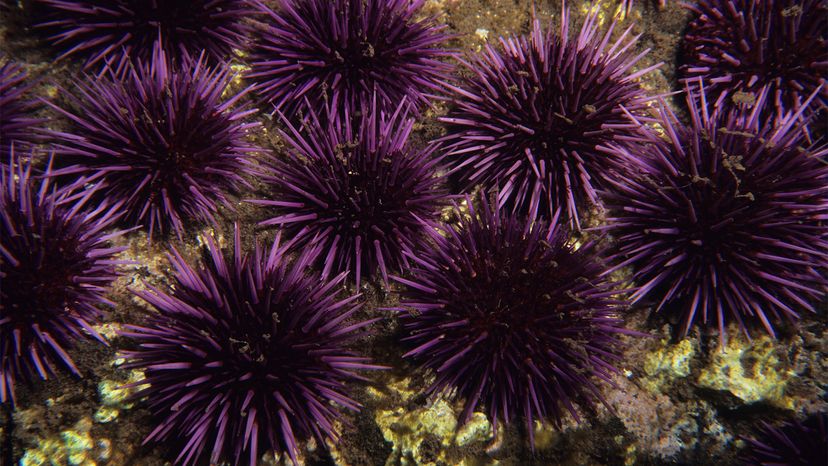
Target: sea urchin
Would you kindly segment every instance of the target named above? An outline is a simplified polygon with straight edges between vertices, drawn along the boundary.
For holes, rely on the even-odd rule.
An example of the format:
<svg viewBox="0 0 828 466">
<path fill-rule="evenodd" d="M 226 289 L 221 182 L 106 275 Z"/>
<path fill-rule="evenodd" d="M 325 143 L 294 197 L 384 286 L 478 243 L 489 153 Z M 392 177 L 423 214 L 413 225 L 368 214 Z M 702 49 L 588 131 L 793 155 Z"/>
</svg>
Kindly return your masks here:
<svg viewBox="0 0 828 466">
<path fill-rule="evenodd" d="M 332 111 L 323 118 L 311 113 L 304 134 L 290 126 L 290 134 L 283 135 L 290 147 L 287 159 L 272 159 L 265 163 L 261 180 L 272 190 L 271 199 L 250 201 L 268 207 L 273 216 L 261 225 L 281 225 L 292 235 L 296 235 L 300 244 L 321 243 L 325 252 L 320 258 L 324 276 L 348 270 L 354 271 L 357 288 L 363 275 L 372 276 L 378 268 L 387 283 L 387 273 L 399 271 L 405 264 L 403 251 L 412 247 L 422 238 L 438 216 L 446 197 L 440 165 L 442 158 L 435 154 L 435 145 L 416 150 L 408 141 L 414 123 L 402 103 L 392 115 L 386 115 L 374 108 L 357 117 L 347 113 L 342 115 Z"/>
<path fill-rule="evenodd" d="M 794 421 L 776 427 L 763 422 L 762 436 L 758 439 L 750 438 L 745 439 L 747 443 L 746 454 L 742 457 L 744 464 L 752 466 L 811 466 L 828 464 L 828 413 L 817 413 L 802 421 Z"/>
<path fill-rule="evenodd" d="M 40 138 L 35 129 L 36 125 L 42 121 L 32 116 L 37 107 L 36 101 L 26 99 L 26 93 L 32 89 L 32 83 L 27 81 L 28 75 L 20 66 L 10 61 L 6 61 L 0 68 L 0 163 L 6 166 L 9 162 L 13 145 L 17 154 L 27 150 Z"/>
<path fill-rule="evenodd" d="M 466 400 L 462 418 L 467 421 L 478 405 L 485 405 L 496 428 L 498 421 L 508 422 L 519 416 L 525 419 L 531 437 L 535 420 L 550 420 L 559 425 L 565 410 L 578 419 L 575 404 L 590 410 L 596 400 L 604 401 L 594 378 L 609 380 L 620 357 L 618 335 L 626 333 L 618 314 L 622 303 L 613 284 L 605 279 L 595 243 L 575 245 L 558 219 L 533 221 L 490 205 L 485 196 L 481 196 L 479 209 L 467 198 L 469 213 L 456 212 L 461 218 L 458 225 L 430 231 L 432 243 L 427 243 L 411 258 L 415 263 L 408 278 L 396 277 L 407 288 L 401 299 L 400 318 L 406 336 L 403 341 L 412 348 L 406 355 L 437 374 L 428 392 L 449 391 Z"/>
<path fill-rule="evenodd" d="M 681 316 L 681 336 L 686 335 L 692 324 L 716 322 L 724 344 L 726 323 L 733 321 L 746 331 L 748 321 L 759 322 L 773 336 L 772 319 L 798 320 L 800 309 L 815 311 L 811 303 L 824 296 L 828 282 L 828 165 L 824 163 L 827 147 L 807 146 L 798 122 L 799 113 L 773 123 L 761 117 L 771 91 L 767 88 L 757 95 L 756 104 L 751 110 L 720 105 L 726 94 L 709 110 L 704 90 L 688 92 L 687 100 L 690 110 L 690 125 L 682 125 L 670 111 L 662 108 L 661 126 L 666 134 L 663 138 L 653 129 L 642 125 L 642 137 L 635 146 L 615 146 L 609 150 L 625 158 L 633 169 L 628 180 L 615 182 L 604 198 L 609 211 L 607 231 L 614 236 L 619 247 L 613 261 L 620 266 L 632 266 L 638 287 L 632 297 L 635 302 L 647 297 L 657 301 L 657 311 L 663 308 Z"/>
<path fill-rule="evenodd" d="M 286 452 L 296 465 L 297 440 L 316 437 L 319 446 L 335 435 L 333 423 L 339 416 L 334 404 L 356 411 L 360 406 L 347 395 L 344 383 L 359 378 L 352 370 L 377 368 L 347 349 L 347 344 L 363 333 L 371 321 L 354 321 L 351 317 L 358 308 L 357 295 L 341 299 L 336 296 L 346 274 L 325 281 L 306 271 L 319 249 L 305 248 L 291 263 L 286 255 L 291 244 L 281 244 L 277 238 L 269 252 L 256 245 L 253 255 L 242 254 L 240 233 L 236 228 L 235 250 L 229 262 L 212 240 L 208 239 L 206 263 L 194 270 L 174 249 L 170 257 L 175 272 L 173 288 L 170 295 L 153 287 L 138 294 L 157 310 L 144 326 L 129 326 L 122 335 L 133 338 L 139 347 L 126 353 L 126 367 L 144 369 L 146 377 L 136 397 L 145 399 L 159 423 L 145 441 L 162 441 L 181 445 L 176 463 L 191 465 L 208 458 L 213 465 L 225 460 L 235 464 L 257 464 L 260 455 L 268 451 Z"/>
<path fill-rule="evenodd" d="M 245 183 L 242 176 L 247 170 L 246 156 L 257 149 L 246 142 L 246 133 L 258 123 L 244 123 L 243 119 L 253 111 L 237 105 L 247 90 L 223 97 L 232 81 L 232 72 L 224 66 L 210 68 L 201 60 L 182 59 L 179 63 L 169 60 L 157 45 L 151 61 L 130 65 L 118 73 L 112 72 L 101 78 L 90 77 L 77 85 L 77 95 L 70 95 L 68 108 L 51 106 L 70 120 L 71 129 L 51 132 L 60 167 L 54 175 L 83 177 L 86 181 L 96 183 L 106 198 L 124 201 L 125 221 L 146 226 L 151 236 L 170 227 L 179 234 L 184 231 L 184 217 L 212 221 L 219 204 L 230 205 L 227 196 Z"/>
<path fill-rule="evenodd" d="M 454 108 L 441 120 L 448 124 L 448 154 L 469 189 L 478 184 L 499 189 L 499 204 L 508 206 L 510 210 L 549 217 L 559 206 L 573 223 L 579 226 L 578 209 L 598 203 L 596 188 L 601 179 L 619 168 L 619 161 L 599 151 L 597 147 L 624 137 L 634 129 L 623 112 L 638 112 L 646 101 L 637 79 L 659 65 L 628 74 L 646 51 L 636 56 L 630 52 L 637 38 L 627 40 L 629 29 L 607 49 L 615 22 L 604 35 L 599 34 L 598 12 L 588 14 L 576 39 L 569 38 L 569 12 L 564 8 L 558 35 L 550 28 L 544 32 L 537 20 L 529 37 L 514 37 L 500 40 L 501 50 L 489 44 L 466 65 L 472 73 L 455 91 Z"/>
<path fill-rule="evenodd" d="M 32 381 L 36 376 L 45 379 L 58 368 L 66 369 L 76 375 L 80 375 L 67 351 L 75 341 L 93 337 L 103 342 L 102 337 L 91 327 L 102 318 L 99 306 L 112 304 L 105 298 L 106 287 L 117 275 L 118 260 L 114 256 L 123 249 L 110 246 L 109 241 L 120 233 L 105 233 L 115 222 L 120 205 L 100 205 L 92 211 L 83 211 L 93 193 L 70 188 L 52 188 L 48 175 L 37 183 L 31 176 L 31 164 L 17 164 L 13 155 L 10 164 L 0 167 L 0 297 L 0 402 L 14 402 L 15 381 Z"/>
<path fill-rule="evenodd" d="M 828 3 L 824 0 L 702 0 L 686 6 L 698 16 L 689 25 L 684 40 L 684 64 L 679 68 L 683 81 L 692 82 L 699 78 L 703 78 L 709 101 L 717 100 L 720 94 L 726 91 L 731 98 L 739 98 L 740 94 L 756 94 L 764 87 L 769 87 L 771 105 L 764 109 L 779 118 L 789 111 L 796 111 L 811 94 L 820 87 L 817 98 L 812 101 L 812 106 L 824 108 L 828 103 L 828 87 L 824 84 L 828 75 Z"/>
<path fill-rule="evenodd" d="M 203 52 L 210 58 L 220 61 L 229 58 L 234 49 L 243 49 L 248 28 L 244 23 L 245 19 L 256 13 L 250 0 L 34 0 L 46 18 L 38 26 L 51 34 L 49 40 L 53 45 L 65 48 L 61 56 L 82 56 L 86 58 L 86 68 L 108 61 L 114 56 L 119 58 L 122 53 L 134 59 L 149 60 L 153 53 L 154 44 L 160 40 L 165 52 L 178 59 L 184 55 L 197 56 Z"/>
<path fill-rule="evenodd" d="M 270 21 L 251 57 L 251 71 L 247 76 L 258 83 L 257 90 L 264 102 L 272 104 L 291 119 L 297 111 L 318 108 L 326 104 L 333 108 L 345 108 L 355 112 L 370 107 L 374 94 L 378 95 L 380 110 L 392 111 L 404 97 L 412 104 L 419 107 L 427 103 L 429 93 L 441 93 L 452 67 L 441 59 L 454 54 L 439 47 L 450 37 L 430 19 L 415 19 L 425 0 L 292 0 L 281 4 L 277 12 L 263 7 Z"/>
</svg>

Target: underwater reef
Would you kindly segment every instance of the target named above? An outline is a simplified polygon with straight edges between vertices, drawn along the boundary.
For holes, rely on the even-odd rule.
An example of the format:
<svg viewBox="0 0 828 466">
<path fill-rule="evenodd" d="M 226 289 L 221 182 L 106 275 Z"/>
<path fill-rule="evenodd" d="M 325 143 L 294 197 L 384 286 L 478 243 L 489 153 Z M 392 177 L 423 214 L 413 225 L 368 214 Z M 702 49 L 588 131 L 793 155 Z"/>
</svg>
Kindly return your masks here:
<svg viewBox="0 0 828 466">
<path fill-rule="evenodd" d="M 828 0 L 593 0 L 0 0 L 0 466 L 221 466 L 824 465 L 828 459 Z"/>
</svg>

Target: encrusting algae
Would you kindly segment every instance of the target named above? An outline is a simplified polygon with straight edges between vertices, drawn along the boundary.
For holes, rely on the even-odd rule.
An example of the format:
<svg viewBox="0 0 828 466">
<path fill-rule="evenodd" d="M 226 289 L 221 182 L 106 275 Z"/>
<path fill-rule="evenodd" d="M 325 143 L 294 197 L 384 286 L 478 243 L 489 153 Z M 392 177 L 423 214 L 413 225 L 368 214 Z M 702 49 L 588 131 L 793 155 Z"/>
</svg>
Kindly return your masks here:
<svg viewBox="0 0 828 466">
<path fill-rule="evenodd" d="M 793 400 L 785 394 L 787 384 L 796 374 L 785 366 L 778 356 L 776 342 L 768 336 L 761 336 L 750 341 L 740 335 L 729 340 L 725 348 L 718 347 L 711 353 L 711 362 L 702 369 L 697 381 L 701 387 L 729 392 L 746 403 L 764 401 L 781 408 L 794 409 Z"/>
<path fill-rule="evenodd" d="M 485 443 L 493 438 L 492 426 L 485 414 L 476 411 L 468 422 L 458 427 L 457 409 L 442 398 L 438 398 L 424 406 L 406 411 L 405 406 L 418 392 L 410 389 L 411 379 L 405 378 L 388 384 L 388 395 L 374 389 L 369 389 L 370 396 L 380 399 L 390 396 L 399 401 L 396 408 L 375 411 L 375 419 L 385 439 L 393 444 L 392 453 L 386 461 L 387 466 L 401 465 L 435 466 L 439 464 L 467 464 L 465 459 L 461 459 L 459 463 L 454 462 L 449 450 L 458 447 L 464 447 L 477 443 Z"/>
</svg>

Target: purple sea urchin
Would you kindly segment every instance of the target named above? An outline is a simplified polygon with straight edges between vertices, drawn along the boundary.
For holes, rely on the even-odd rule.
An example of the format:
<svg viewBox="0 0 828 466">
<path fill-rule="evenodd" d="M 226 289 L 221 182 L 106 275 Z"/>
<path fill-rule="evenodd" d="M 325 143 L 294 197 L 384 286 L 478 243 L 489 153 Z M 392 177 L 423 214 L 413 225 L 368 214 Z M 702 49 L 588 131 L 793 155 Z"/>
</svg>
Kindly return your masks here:
<svg viewBox="0 0 828 466">
<path fill-rule="evenodd" d="M 109 246 L 109 240 L 120 233 L 104 234 L 114 223 L 119 206 L 100 205 L 92 211 L 83 211 L 92 192 L 77 191 L 71 188 L 52 188 L 48 175 L 37 183 L 31 178 L 31 164 L 17 164 L 13 155 L 11 161 L 0 169 L 0 288 L 0 403 L 13 402 L 15 381 L 31 381 L 37 377 L 45 379 L 58 368 L 80 375 L 67 351 L 75 341 L 93 337 L 103 342 L 102 338 L 92 327 L 101 317 L 100 306 L 112 304 L 104 297 L 106 286 L 117 276 L 115 255 L 123 249 Z"/>
<path fill-rule="evenodd" d="M 690 23 L 684 39 L 685 64 L 679 68 L 685 82 L 703 78 L 709 101 L 714 101 L 725 91 L 732 97 L 745 93 L 755 94 L 765 86 L 770 87 L 770 100 L 774 105 L 765 109 L 779 118 L 788 111 L 796 111 L 809 96 L 822 86 L 812 105 L 825 108 L 828 103 L 828 87 L 824 84 L 828 74 L 828 4 L 823 0 L 702 0 L 686 6 L 698 16 Z"/>
<path fill-rule="evenodd" d="M 31 90 L 33 83 L 27 83 L 27 73 L 17 64 L 8 61 L 0 66 L 0 163 L 7 165 L 10 159 L 13 145 L 18 153 L 26 150 L 40 138 L 34 131 L 34 127 L 43 120 L 32 117 L 32 113 L 38 108 L 34 101 L 26 99 L 25 94 Z"/>
<path fill-rule="evenodd" d="M 61 57 L 79 55 L 85 57 L 87 68 L 104 62 L 123 53 L 135 59 L 149 60 L 152 56 L 154 44 L 160 40 L 166 53 L 177 58 L 187 55 L 197 56 L 204 51 L 211 59 L 226 60 L 234 49 L 243 49 L 248 28 L 243 21 L 257 11 L 248 0 L 34 0 L 44 12 L 46 20 L 38 26 L 50 33 L 49 41 L 54 45 L 65 49 Z"/>
<path fill-rule="evenodd" d="M 664 309 L 681 315 L 681 336 L 686 335 L 692 324 L 715 319 L 724 344 L 726 322 L 735 321 L 746 331 L 747 320 L 760 321 L 769 334 L 775 335 L 771 321 L 783 318 L 791 322 L 799 319 L 798 309 L 815 310 L 810 303 L 825 295 L 828 269 L 828 166 L 823 162 L 828 150 L 824 145 L 807 147 L 797 121 L 799 113 L 773 123 L 760 116 L 772 90 L 766 89 L 759 93 L 753 110 L 721 106 L 726 94 L 709 110 L 703 88 L 698 95 L 688 90 L 691 125 L 683 126 L 669 110 L 661 109 L 665 137 L 642 125 L 640 142 L 632 147 L 616 146 L 608 149 L 627 159 L 640 172 L 623 181 L 614 182 L 610 192 L 604 196 L 608 209 L 607 228 L 619 245 L 614 260 L 620 266 L 632 265 L 639 287 L 632 296 L 633 303 L 647 297 L 657 301 L 656 310 Z"/>
<path fill-rule="evenodd" d="M 237 105 L 247 90 L 222 98 L 232 80 L 232 72 L 226 67 L 208 68 L 202 60 L 185 60 L 174 66 L 157 46 L 153 58 L 102 78 L 90 78 L 77 86 L 77 95 L 70 97 L 70 104 L 66 109 L 53 105 L 56 110 L 69 119 L 73 127 L 65 132 L 51 132 L 61 167 L 55 171 L 56 176 L 73 175 L 98 184 L 101 194 L 110 199 L 124 200 L 125 220 L 135 225 L 143 223 L 151 235 L 170 226 L 179 234 L 184 230 L 183 217 L 212 221 L 218 204 L 230 205 L 227 196 L 245 183 L 242 175 L 247 171 L 246 156 L 257 149 L 245 141 L 246 133 L 258 123 L 244 123 L 243 119 L 253 111 Z"/>
<path fill-rule="evenodd" d="M 603 36 L 599 34 L 597 13 L 588 14 L 575 41 L 568 37 L 569 12 L 563 9 L 560 33 L 556 35 L 551 28 L 544 33 L 536 20 L 530 36 L 501 39 L 501 50 L 489 45 L 466 65 L 472 73 L 455 92 L 454 107 L 442 121 L 448 124 L 447 148 L 469 189 L 479 183 L 500 188 L 498 203 L 515 211 L 526 212 L 533 218 L 539 215 L 549 216 L 559 207 L 578 226 L 578 208 L 598 202 L 596 188 L 603 176 L 619 168 L 618 161 L 595 148 L 603 144 L 622 139 L 634 130 L 622 107 L 633 113 L 642 108 L 646 98 L 635 80 L 659 65 L 627 74 L 645 53 L 634 56 L 630 51 L 636 39 L 626 40 L 629 29 L 607 50 L 614 23 Z"/>
<path fill-rule="evenodd" d="M 268 207 L 275 216 L 265 221 L 261 225 L 281 225 L 292 235 L 296 235 L 300 244 L 322 243 L 324 252 L 320 257 L 324 276 L 348 270 L 354 271 L 357 288 L 363 275 L 373 275 L 378 268 L 387 283 L 387 273 L 401 270 L 406 262 L 402 252 L 414 246 L 433 224 L 445 202 L 446 196 L 440 165 L 442 158 L 435 155 L 433 145 L 417 151 L 407 142 L 415 122 L 404 109 L 404 103 L 390 116 L 379 111 L 375 107 L 358 117 L 332 111 L 330 115 L 321 118 L 311 113 L 304 134 L 290 126 L 290 134 L 283 135 L 290 147 L 287 159 L 272 159 L 265 163 L 261 180 L 273 190 L 270 200 L 250 201 Z"/>
<path fill-rule="evenodd" d="M 622 301 L 615 296 L 620 293 L 604 277 L 602 263 L 597 259 L 598 249 L 593 242 L 575 247 L 556 215 L 550 223 L 504 212 L 481 196 L 479 209 L 468 200 L 469 216 L 460 212 L 460 226 L 430 230 L 433 244 L 425 244 L 412 258 L 415 262 L 409 278 L 395 278 L 407 287 L 401 300 L 400 319 L 406 335 L 404 341 L 413 348 L 406 354 L 437 374 L 428 392 L 450 391 L 466 400 L 462 418 L 467 421 L 478 405 L 485 405 L 496 429 L 498 420 L 508 422 L 517 416 L 525 418 L 531 437 L 534 427 L 533 421 L 550 419 L 557 425 L 567 410 L 578 420 L 574 404 L 590 409 L 596 400 L 604 401 L 593 378 L 609 381 L 619 358 L 619 334 L 626 333 L 618 314 Z"/>
<path fill-rule="evenodd" d="M 762 434 L 759 439 L 746 438 L 748 445 L 743 460 L 745 465 L 758 466 L 808 466 L 828 464 L 828 413 L 819 413 L 811 416 L 802 422 L 798 421 L 787 423 L 778 428 L 763 422 Z"/>
<path fill-rule="evenodd" d="M 345 382 L 360 379 L 352 370 L 378 368 L 346 348 L 372 321 L 354 322 L 351 317 L 358 308 L 357 295 L 341 299 L 336 296 L 345 278 L 344 272 L 327 282 L 305 271 L 319 252 L 317 248 L 304 248 L 291 264 L 287 255 L 290 244 L 281 245 L 278 236 L 269 252 L 257 245 L 252 255 L 243 254 L 237 227 L 233 257 L 228 262 L 220 249 L 208 238 L 208 258 L 200 269 L 193 269 L 174 249 L 170 258 L 175 271 L 173 291 L 168 294 L 154 288 L 137 294 L 158 310 L 143 327 L 131 326 L 122 334 L 136 340 L 138 349 L 126 353 L 127 367 L 145 370 L 147 386 L 136 394 L 137 399 L 146 397 L 149 408 L 160 421 L 146 441 L 180 442 L 182 446 L 175 462 L 189 466 L 209 457 L 211 465 L 227 460 L 234 464 L 256 464 L 260 454 L 268 451 L 287 452 L 296 465 L 297 439 L 317 438 L 319 446 L 335 435 L 333 423 L 339 416 L 333 403 L 355 411 L 360 406 L 346 394 Z"/>
<path fill-rule="evenodd" d="M 275 12 L 263 7 L 270 21 L 251 57 L 252 70 L 247 76 L 258 83 L 257 90 L 264 102 L 272 104 L 288 117 L 293 117 L 297 111 L 328 105 L 332 108 L 346 107 L 353 111 L 369 108 L 374 95 L 379 96 L 379 108 L 390 112 L 405 98 L 416 107 L 428 103 L 429 93 L 440 93 L 450 76 L 451 65 L 441 60 L 454 54 L 439 47 L 450 37 L 430 19 L 414 19 L 425 0 L 292 0 L 281 3 L 281 9 Z"/>
</svg>

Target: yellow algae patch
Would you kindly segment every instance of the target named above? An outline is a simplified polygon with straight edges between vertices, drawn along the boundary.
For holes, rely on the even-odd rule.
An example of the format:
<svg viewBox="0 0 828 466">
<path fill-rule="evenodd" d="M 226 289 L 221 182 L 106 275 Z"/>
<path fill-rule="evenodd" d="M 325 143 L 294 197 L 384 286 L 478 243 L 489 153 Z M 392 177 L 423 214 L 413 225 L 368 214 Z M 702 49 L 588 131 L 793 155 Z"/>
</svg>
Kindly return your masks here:
<svg viewBox="0 0 828 466">
<path fill-rule="evenodd" d="M 230 81 L 222 92 L 221 98 L 227 98 L 243 89 L 244 82 L 243 78 L 251 68 L 248 65 L 240 63 L 232 63 L 229 68 L 233 73 Z M 241 58 L 244 58 L 244 52 L 236 51 L 237 55 Z"/>
<path fill-rule="evenodd" d="M 727 391 L 747 403 L 763 400 L 785 408 L 793 408 L 793 401 L 785 395 L 785 389 L 791 377 L 795 376 L 794 372 L 785 368 L 776 353 L 773 340 L 767 336 L 762 336 L 750 342 L 740 335 L 730 340 L 724 350 L 720 347 L 714 350 L 710 364 L 703 369 L 698 379 L 698 385 L 711 389 Z"/>
<path fill-rule="evenodd" d="M 421 408 L 408 412 L 401 407 L 388 411 L 378 411 L 375 418 L 385 438 L 393 444 L 393 454 L 385 464 L 390 465 L 397 464 L 397 458 L 400 465 L 434 465 L 438 459 L 445 463 L 444 448 L 439 448 L 439 453 L 432 452 L 433 445 L 424 445 L 428 440 L 436 438 L 441 447 L 448 447 L 452 444 L 455 431 L 457 427 L 457 420 L 451 407 L 444 400 L 439 400 L 429 407 Z"/>
<path fill-rule="evenodd" d="M 127 380 L 102 380 L 98 385 L 98 392 L 101 405 L 94 416 L 95 421 L 99 423 L 107 423 L 116 419 L 120 415 L 120 410 L 132 408 L 132 404 L 127 401 L 130 396 L 137 390 L 137 387 L 124 388 L 124 386 L 130 384 L 139 382 L 144 379 L 144 373 L 141 371 L 134 370 L 129 373 Z"/>
<path fill-rule="evenodd" d="M 459 446 L 464 446 L 472 443 L 486 441 L 492 438 L 492 426 L 485 414 L 478 412 L 472 414 L 471 419 L 458 430 L 455 439 L 455 443 Z"/>
<path fill-rule="evenodd" d="M 673 346 L 665 339 L 661 340 L 658 347 L 645 356 L 643 367 L 646 377 L 642 382 L 647 389 L 654 392 L 658 391 L 659 387 L 676 379 L 690 376 L 690 363 L 696 352 L 696 348 L 694 342 L 686 338 Z"/>
<path fill-rule="evenodd" d="M 93 326 L 93 329 L 106 339 L 111 340 L 117 337 L 121 327 L 119 323 L 112 322 L 110 323 L 99 324 Z"/>
<path fill-rule="evenodd" d="M 447 453 L 451 448 L 464 447 L 481 442 L 485 442 L 493 438 L 492 426 L 484 413 L 475 412 L 467 423 L 460 426 L 456 407 L 443 399 L 437 399 L 431 404 L 410 410 L 406 409 L 409 400 L 420 392 L 409 388 L 411 379 L 406 378 L 388 383 L 388 394 L 375 389 L 369 389 L 369 394 L 377 399 L 394 397 L 396 407 L 389 409 L 380 409 L 375 412 L 375 420 L 386 440 L 392 443 L 392 452 L 385 465 L 401 465 L 434 466 L 439 463 L 448 464 L 471 464 L 462 459 L 450 458 Z"/>
<path fill-rule="evenodd" d="M 555 444 L 561 433 L 551 425 L 543 424 L 535 419 L 534 426 L 534 447 L 539 450 L 544 450 L 549 448 Z"/>
<path fill-rule="evenodd" d="M 94 466 L 99 461 L 106 463 L 109 459 L 111 452 L 111 442 L 106 439 L 101 439 L 96 442 L 90 435 L 92 424 L 91 418 L 85 416 L 71 429 L 62 431 L 58 437 L 39 440 L 36 448 L 27 449 L 20 461 L 20 466 L 54 466 L 61 465 L 82 466 Z"/>
</svg>

